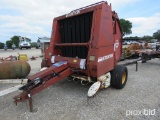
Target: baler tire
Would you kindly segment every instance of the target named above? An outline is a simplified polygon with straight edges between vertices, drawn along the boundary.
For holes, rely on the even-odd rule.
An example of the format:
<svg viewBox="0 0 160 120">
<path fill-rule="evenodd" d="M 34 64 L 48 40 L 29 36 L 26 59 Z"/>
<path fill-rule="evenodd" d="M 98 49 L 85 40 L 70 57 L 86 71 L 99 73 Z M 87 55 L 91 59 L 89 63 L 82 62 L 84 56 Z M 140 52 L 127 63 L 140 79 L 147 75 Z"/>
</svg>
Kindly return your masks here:
<svg viewBox="0 0 160 120">
<path fill-rule="evenodd" d="M 116 65 L 114 69 L 114 70 L 111 71 L 111 86 L 117 89 L 122 89 L 126 84 L 128 76 L 128 71 L 126 66 L 122 65 Z"/>
</svg>

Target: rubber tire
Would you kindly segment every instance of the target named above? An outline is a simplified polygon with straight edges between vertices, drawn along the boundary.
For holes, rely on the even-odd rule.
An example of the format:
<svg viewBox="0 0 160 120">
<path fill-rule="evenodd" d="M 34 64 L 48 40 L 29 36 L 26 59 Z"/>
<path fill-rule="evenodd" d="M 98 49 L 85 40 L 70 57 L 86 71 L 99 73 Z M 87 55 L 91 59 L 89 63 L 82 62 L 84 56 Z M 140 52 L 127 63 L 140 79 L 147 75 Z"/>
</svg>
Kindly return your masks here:
<svg viewBox="0 0 160 120">
<path fill-rule="evenodd" d="M 122 65 L 116 65 L 114 69 L 114 70 L 111 71 L 111 86 L 117 89 L 122 89 L 126 84 L 128 76 L 128 70 L 126 66 Z M 124 83 L 122 85 L 122 76 L 125 71 L 126 73 L 126 78 Z"/>
</svg>

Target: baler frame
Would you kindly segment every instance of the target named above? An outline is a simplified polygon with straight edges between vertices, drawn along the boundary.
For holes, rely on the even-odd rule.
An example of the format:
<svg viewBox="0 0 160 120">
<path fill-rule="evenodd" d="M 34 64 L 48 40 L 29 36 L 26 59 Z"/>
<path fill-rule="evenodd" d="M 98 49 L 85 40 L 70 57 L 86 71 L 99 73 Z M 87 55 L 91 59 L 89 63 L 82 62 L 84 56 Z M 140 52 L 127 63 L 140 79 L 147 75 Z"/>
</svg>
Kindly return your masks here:
<svg viewBox="0 0 160 120">
<path fill-rule="evenodd" d="M 53 21 L 53 25 L 52 29 L 55 30 L 52 34 L 51 40 L 50 43 L 50 47 L 46 50 L 45 59 L 44 58 L 45 65 L 42 65 L 42 67 L 48 67 L 52 65 L 52 64 L 60 61 L 62 60 L 68 61 L 70 60 L 68 63 L 70 67 L 80 68 L 80 67 L 77 62 L 76 65 L 72 66 L 78 57 L 78 59 L 85 59 L 86 61 L 85 68 L 82 72 L 86 74 L 88 76 L 98 77 L 101 75 L 106 73 L 106 71 L 110 71 L 114 69 L 114 67 L 118 62 L 120 60 L 122 49 L 122 31 L 120 25 L 120 24 L 117 13 L 115 11 L 111 11 L 111 5 L 109 6 L 107 2 L 103 1 L 98 3 L 71 11 L 70 13 L 56 18 Z M 76 17 L 80 16 L 85 14 L 86 13 L 91 13 L 91 11 L 93 15 L 92 18 L 92 23 L 89 37 L 85 43 L 83 39 L 81 39 L 85 37 L 78 35 L 75 40 L 75 36 L 70 36 L 67 40 L 67 42 L 63 42 L 62 39 L 63 35 L 62 35 L 58 32 L 63 30 L 60 29 L 66 29 L 71 32 L 68 32 L 73 35 L 72 32 L 76 32 L 76 36 L 77 35 L 77 31 L 72 30 L 75 28 L 71 28 L 73 24 L 67 22 L 71 19 L 76 19 Z M 87 50 L 88 48 L 88 53 L 82 53 L 88 55 L 85 57 L 81 57 L 81 55 L 75 55 L 75 53 L 70 54 L 70 52 L 74 52 L 75 50 L 75 46 L 78 51 L 77 52 L 81 50 L 82 47 L 86 47 Z M 70 24 L 70 28 L 66 28 L 65 25 L 60 25 L 61 20 L 66 20 L 66 26 Z M 68 56 L 63 55 L 63 52 L 65 52 L 68 51 Z M 101 68 L 104 65 L 109 66 L 105 69 Z M 98 59 L 102 59 L 102 62 L 98 63 L 97 64 Z M 55 58 L 52 62 L 52 55 Z M 104 40 L 105 38 L 106 42 L 104 44 Z M 108 56 L 109 58 L 110 59 L 106 60 Z M 103 33 L 105 29 L 106 33 Z M 67 33 L 63 33 L 66 35 L 67 37 Z M 61 60 L 59 58 L 59 56 L 61 56 Z M 79 42 L 77 44 L 77 41 L 81 41 Z M 80 17 L 79 17 L 80 21 L 81 21 Z M 72 58 L 72 62 L 70 59 Z M 105 12 L 108 11 L 107 13 Z M 107 21 L 109 22 L 104 22 Z M 81 24 L 80 22 L 78 23 Z M 101 24 L 103 23 L 104 25 Z"/>
<path fill-rule="evenodd" d="M 17 103 L 29 99 L 30 111 L 33 111 L 32 98 L 33 95 L 68 76 L 74 79 L 80 79 L 83 85 L 83 80 L 90 83 L 95 82 L 90 88 L 88 92 L 89 97 L 93 96 L 98 90 L 100 88 L 106 88 L 110 86 L 110 82 L 113 87 L 118 89 L 122 89 L 125 85 L 127 80 L 128 72 L 126 67 L 117 65 L 120 59 L 122 51 L 122 32 L 119 21 L 117 13 L 114 11 L 112 11 L 111 4 L 109 6 L 107 2 L 103 1 L 84 7 L 80 8 L 70 12 L 71 13 L 56 18 L 53 20 L 53 24 L 52 29 L 53 29 L 50 41 L 50 45 L 48 49 L 46 49 L 44 58 L 42 61 L 41 67 L 48 67 L 47 69 L 36 74 L 28 78 L 28 84 L 27 84 L 20 88 L 20 90 L 23 90 L 22 94 L 14 97 L 14 102 Z M 78 51 L 83 51 L 79 55 Z M 122 83 L 122 75 L 124 79 Z M 114 74 L 112 79 L 111 74 Z M 118 71 L 119 75 L 116 75 Z M 115 81 L 118 80 L 119 82 Z"/>
</svg>

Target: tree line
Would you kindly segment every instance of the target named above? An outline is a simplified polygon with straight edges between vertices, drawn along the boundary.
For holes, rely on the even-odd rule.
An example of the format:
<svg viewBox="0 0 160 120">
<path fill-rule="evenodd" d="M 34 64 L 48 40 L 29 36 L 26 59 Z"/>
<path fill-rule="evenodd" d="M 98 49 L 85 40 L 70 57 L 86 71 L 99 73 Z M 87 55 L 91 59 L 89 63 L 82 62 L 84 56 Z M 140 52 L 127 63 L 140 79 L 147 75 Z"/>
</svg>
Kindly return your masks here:
<svg viewBox="0 0 160 120">
<path fill-rule="evenodd" d="M 132 29 L 131 31 L 132 27 L 132 23 L 129 21 L 124 19 L 120 19 L 120 22 L 122 30 L 122 34 L 123 36 L 128 35 L 132 33 Z M 146 35 L 145 35 L 142 37 L 134 36 L 136 37 L 126 37 L 124 38 L 136 39 L 134 38 L 148 41 L 152 40 L 150 39 L 155 39 L 160 40 L 160 30 L 156 30 L 158 31 L 154 32 L 152 36 Z"/>
<path fill-rule="evenodd" d="M 22 37 L 20 36 L 14 35 L 16 36 L 11 37 L 9 41 L 8 39 L 5 43 L 0 42 L 0 49 L 3 49 L 4 45 L 5 44 L 6 44 L 8 48 L 12 48 L 12 44 L 15 44 L 16 47 L 20 46 L 19 45 L 19 37 Z M 34 43 L 33 41 L 31 44 L 31 47 L 35 47 L 36 45 L 35 41 Z M 32 39 L 29 38 L 25 38 L 30 40 Z"/>
</svg>

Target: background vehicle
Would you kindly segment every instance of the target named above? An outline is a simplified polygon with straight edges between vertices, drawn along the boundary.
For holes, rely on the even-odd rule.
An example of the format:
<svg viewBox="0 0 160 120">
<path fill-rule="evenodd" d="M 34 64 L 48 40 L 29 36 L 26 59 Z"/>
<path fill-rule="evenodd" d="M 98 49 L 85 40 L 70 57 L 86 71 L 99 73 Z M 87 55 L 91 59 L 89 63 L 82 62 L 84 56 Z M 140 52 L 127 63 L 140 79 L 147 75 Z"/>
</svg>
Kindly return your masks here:
<svg viewBox="0 0 160 120">
<path fill-rule="evenodd" d="M 45 50 L 48 49 L 50 42 L 50 38 L 48 37 L 39 37 L 37 41 L 36 49 L 37 47 L 37 49 L 40 48 L 41 50 L 41 56 L 44 56 Z"/>
<path fill-rule="evenodd" d="M 31 49 L 31 40 L 26 38 L 27 37 L 19 37 L 19 49 L 25 48 L 28 49 L 28 48 Z"/>
<path fill-rule="evenodd" d="M 12 44 L 12 49 L 14 50 L 16 48 L 15 44 Z"/>
<path fill-rule="evenodd" d="M 6 44 L 4 44 L 4 50 L 6 51 L 8 48 Z"/>
<path fill-rule="evenodd" d="M 150 48 L 155 49 L 156 49 L 156 43 L 154 42 L 149 42 L 148 44 Z"/>
<path fill-rule="evenodd" d="M 36 45 L 36 49 L 39 49 L 41 47 L 41 43 L 39 42 L 37 42 Z"/>
</svg>

